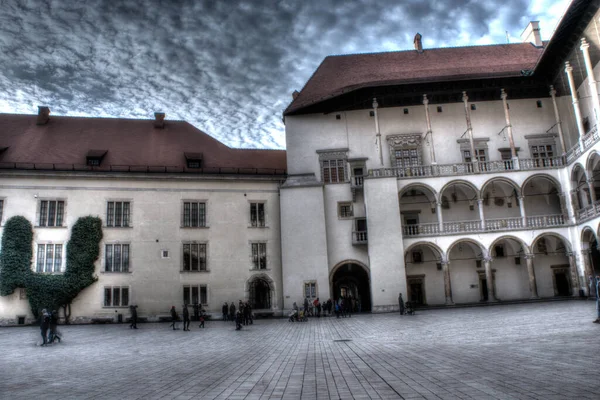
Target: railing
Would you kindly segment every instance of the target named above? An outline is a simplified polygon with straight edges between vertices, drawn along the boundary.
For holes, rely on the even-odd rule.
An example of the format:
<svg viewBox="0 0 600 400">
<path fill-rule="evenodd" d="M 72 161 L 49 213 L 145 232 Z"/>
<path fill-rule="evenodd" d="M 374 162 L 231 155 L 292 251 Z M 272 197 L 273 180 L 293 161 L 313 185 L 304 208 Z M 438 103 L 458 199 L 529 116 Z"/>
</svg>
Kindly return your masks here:
<svg viewBox="0 0 600 400">
<path fill-rule="evenodd" d="M 599 200 L 594 203 L 583 208 L 577 211 L 577 222 L 580 223 L 588 220 L 600 215 L 600 200 Z"/>
<path fill-rule="evenodd" d="M 517 229 L 521 229 L 523 225 L 523 221 L 522 217 L 509 217 L 511 218 L 488 219 L 485 220 L 485 231 L 493 231 L 506 230 L 508 229 L 512 230 Z"/>
<path fill-rule="evenodd" d="M 362 176 L 353 176 L 351 180 L 351 186 L 357 188 L 362 188 L 363 186 L 364 181 L 364 177 Z"/>
<path fill-rule="evenodd" d="M 561 213 L 554 215 L 532 216 L 526 218 L 527 222 L 527 226 L 523 227 L 523 221 L 522 217 L 514 217 L 490 219 L 485 220 L 484 228 L 482 230 L 482 225 L 480 220 L 461 221 L 451 221 L 443 223 L 443 231 L 439 231 L 439 223 L 427 223 L 412 225 L 403 225 L 403 232 L 405 237 L 432 236 L 460 233 L 483 232 L 490 232 L 529 229 L 534 229 L 563 226 L 565 225 L 565 218 Z M 600 216 L 600 200 L 595 211 Z"/>
<path fill-rule="evenodd" d="M 399 178 L 412 178 L 429 177 L 469 175 L 483 173 L 493 173 L 509 171 L 516 171 L 513 160 L 503 160 L 499 161 L 488 161 L 472 163 L 439 164 L 433 165 L 375 169 L 369 171 L 370 176 L 377 177 L 386 177 L 395 176 Z M 561 156 L 556 157 L 529 159 L 519 159 L 519 171 L 535 170 L 553 168 L 559 168 L 566 165 L 565 159 Z"/>
<path fill-rule="evenodd" d="M 598 126 L 596 125 L 587 133 L 581 138 L 581 143 L 583 146 L 583 150 L 579 142 L 566 152 L 566 160 L 569 164 L 574 161 L 577 157 L 590 148 L 600 140 L 600 135 L 598 132 Z"/>
<path fill-rule="evenodd" d="M 357 244 L 367 244 L 368 240 L 367 233 L 367 231 L 353 231 L 352 234 L 352 242 L 354 245 Z"/>
</svg>

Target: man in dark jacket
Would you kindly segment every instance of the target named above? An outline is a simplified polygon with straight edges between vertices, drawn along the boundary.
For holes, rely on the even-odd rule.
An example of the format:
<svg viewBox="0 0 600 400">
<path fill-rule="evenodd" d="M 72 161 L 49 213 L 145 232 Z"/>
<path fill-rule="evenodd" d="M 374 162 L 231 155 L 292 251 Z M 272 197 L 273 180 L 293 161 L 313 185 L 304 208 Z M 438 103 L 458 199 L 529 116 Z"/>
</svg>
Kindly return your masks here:
<svg viewBox="0 0 600 400">
<path fill-rule="evenodd" d="M 399 299 L 398 297 L 399 307 L 400 315 L 404 315 L 405 313 L 405 304 L 402 295 L 402 293 L 399 293 Z"/>
<path fill-rule="evenodd" d="M 137 326 L 137 305 L 131 305 L 130 308 L 131 317 L 130 318 L 131 320 L 130 329 L 138 329 Z"/>
<path fill-rule="evenodd" d="M 47 336 L 49 325 L 50 319 L 46 309 L 43 309 L 40 318 L 40 325 L 41 335 L 43 339 L 43 344 L 42 342 L 41 346 L 45 346 L 47 343 Z"/>
<path fill-rule="evenodd" d="M 185 331 L 189 331 L 190 319 L 188 308 L 188 304 L 184 304 L 183 309 L 183 330 Z"/>
<path fill-rule="evenodd" d="M 57 327 L 58 323 L 58 312 L 55 310 L 53 310 L 49 318 L 49 327 L 50 331 L 48 337 L 49 343 L 53 343 L 56 338 L 60 344 L 61 339 L 58 335 Z"/>
<path fill-rule="evenodd" d="M 236 308 L 234 303 L 232 301 L 229 307 L 229 311 L 230 319 L 231 321 L 235 321 L 236 313 Z"/>
<path fill-rule="evenodd" d="M 178 319 L 178 316 L 176 311 L 175 306 L 172 306 L 170 313 L 172 320 L 172 324 L 169 326 L 173 328 L 173 330 L 177 330 L 176 324 Z"/>
<path fill-rule="evenodd" d="M 222 317 L 223 321 L 227 321 L 229 318 L 228 319 L 229 311 L 229 307 L 227 303 L 228 302 L 224 302 L 223 306 L 222 307 Z"/>
</svg>

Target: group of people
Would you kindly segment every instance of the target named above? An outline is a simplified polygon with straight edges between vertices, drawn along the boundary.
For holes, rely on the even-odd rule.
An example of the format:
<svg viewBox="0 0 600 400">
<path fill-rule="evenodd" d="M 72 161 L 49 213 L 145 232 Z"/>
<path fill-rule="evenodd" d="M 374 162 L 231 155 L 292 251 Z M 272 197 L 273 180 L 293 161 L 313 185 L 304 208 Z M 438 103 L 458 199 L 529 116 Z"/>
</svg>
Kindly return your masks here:
<svg viewBox="0 0 600 400">
<path fill-rule="evenodd" d="M 241 330 L 243 325 L 245 326 L 253 324 L 252 308 L 249 302 L 242 302 L 242 300 L 239 300 L 237 308 L 233 301 L 228 306 L 228 302 L 224 302 L 222 309 L 222 321 L 231 321 L 235 322 L 236 326 L 236 330 Z"/>
<path fill-rule="evenodd" d="M 194 313 L 196 318 L 200 323 L 198 328 L 205 328 L 205 323 L 206 315 L 204 311 L 201 306 L 194 304 Z M 188 304 L 184 304 L 182 309 L 183 323 L 183 331 L 190 331 L 189 327 L 191 322 L 190 313 L 188 308 Z M 174 331 L 179 329 L 177 325 L 179 321 L 179 316 L 175 307 L 176 306 L 172 306 L 170 310 L 171 322 L 170 326 Z"/>
<path fill-rule="evenodd" d="M 44 308 L 41 313 L 40 320 L 40 325 L 42 340 L 42 346 L 53 343 L 56 339 L 60 344 L 61 339 L 58 333 L 57 327 L 58 323 L 58 312 L 55 310 L 49 312 Z"/>
<path fill-rule="evenodd" d="M 327 316 L 331 316 L 333 312 L 337 318 L 351 317 L 352 313 L 356 310 L 358 305 L 360 311 L 360 303 L 351 297 L 342 296 L 333 302 L 330 298 L 325 303 L 321 303 L 319 297 L 312 301 L 307 296 L 303 301 L 303 307 L 300 311 L 296 302 L 293 303 L 292 312 L 289 317 L 290 321 L 306 320 L 308 316 L 316 317 Z"/>
</svg>

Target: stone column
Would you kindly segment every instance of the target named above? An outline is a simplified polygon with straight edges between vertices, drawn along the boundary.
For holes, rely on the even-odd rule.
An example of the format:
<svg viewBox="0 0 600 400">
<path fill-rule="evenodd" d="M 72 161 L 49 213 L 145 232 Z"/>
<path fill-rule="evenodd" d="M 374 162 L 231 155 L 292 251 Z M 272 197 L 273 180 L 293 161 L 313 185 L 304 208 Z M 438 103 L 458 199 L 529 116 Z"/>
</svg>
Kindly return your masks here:
<svg viewBox="0 0 600 400">
<path fill-rule="evenodd" d="M 375 124 L 376 138 L 378 144 L 378 148 L 380 161 L 381 166 L 383 166 L 383 159 L 382 146 L 381 135 L 379 127 L 378 112 L 377 113 L 378 105 L 376 98 L 373 98 L 373 102 L 372 105 L 374 113 Z"/>
<path fill-rule="evenodd" d="M 473 133 L 470 116 L 470 112 L 468 102 L 468 97 L 465 90 L 461 93 L 463 94 L 462 99 L 464 103 L 467 128 L 467 132 L 469 139 L 471 155 L 472 162 L 473 166 L 473 170 L 476 174 L 479 170 L 478 161 L 476 156 L 473 135 Z"/>
<path fill-rule="evenodd" d="M 522 225 L 524 228 L 527 227 L 527 218 L 524 201 L 525 201 L 525 197 L 524 196 L 520 196 L 518 197 L 519 201 L 520 212 L 522 219 Z"/>
<path fill-rule="evenodd" d="M 565 64 L 565 71 L 567 75 L 571 94 L 573 107 L 576 119 L 577 126 L 579 135 L 579 145 L 582 152 L 584 151 L 584 147 L 582 139 L 585 134 L 578 98 L 573 76 L 573 69 L 568 60 Z"/>
<path fill-rule="evenodd" d="M 439 225 L 439 231 L 442 232 L 444 231 L 443 223 L 442 208 L 442 202 L 440 201 L 441 202 L 436 202 L 436 206 L 437 218 Z"/>
<path fill-rule="evenodd" d="M 596 124 L 598 123 L 600 116 L 600 101 L 599 97 L 598 92 L 597 82 L 595 78 L 592 63 L 590 58 L 589 49 L 589 45 L 584 37 L 581 40 L 581 45 L 580 49 L 582 50 L 590 89 L 592 97 L 592 101 L 594 109 L 595 115 Z"/>
<path fill-rule="evenodd" d="M 537 286 L 535 274 L 534 266 L 533 262 L 534 254 L 530 253 L 526 253 L 524 257 L 526 261 L 529 281 L 530 295 L 530 299 L 535 299 L 539 298 L 537 290 Z"/>
<path fill-rule="evenodd" d="M 579 294 L 580 285 L 578 272 L 576 258 L 575 254 L 572 252 L 567 252 L 567 257 L 569 258 L 570 270 L 572 286 L 572 296 L 576 298 Z"/>
<path fill-rule="evenodd" d="M 483 260 L 487 284 L 488 302 L 493 302 L 497 301 L 495 294 L 493 280 L 493 272 L 491 266 L 492 258 L 488 256 L 483 258 Z"/>
<path fill-rule="evenodd" d="M 591 202 L 591 204 L 593 204 L 597 201 L 596 196 L 594 188 L 594 179 L 587 179 L 587 185 L 589 190 Z"/>
<path fill-rule="evenodd" d="M 584 267 L 584 281 L 585 283 L 584 288 L 584 292 L 586 296 L 591 296 L 592 294 L 589 289 L 589 276 L 593 276 L 593 271 L 590 258 L 591 252 L 590 248 L 581 250 L 581 254 Z"/>
<path fill-rule="evenodd" d="M 443 270 L 444 276 L 444 281 L 445 297 L 446 299 L 445 304 L 448 305 L 453 305 L 452 294 L 451 282 L 449 268 L 449 261 L 442 260 L 441 262 Z"/>
<path fill-rule="evenodd" d="M 436 163 L 437 165 L 435 154 L 433 135 L 431 125 L 430 118 L 429 109 L 428 105 L 429 101 L 425 93 L 423 96 L 423 104 L 425 108 L 426 124 L 427 129 L 426 136 L 429 135 L 430 137 L 430 145 L 431 163 L 435 165 Z"/>
<path fill-rule="evenodd" d="M 565 193 L 563 192 L 558 193 L 560 206 L 561 208 L 561 212 L 565 218 L 565 222 L 569 222 L 575 223 L 576 217 L 574 207 L 575 209 L 575 204 L 573 204 L 574 199 L 573 198 L 573 192 L 576 196 L 576 191 L 571 191 L 572 196 L 571 197 L 571 207 L 568 206 L 568 204 Z"/>
<path fill-rule="evenodd" d="M 552 99 L 555 116 L 557 128 L 562 149 L 562 155 L 564 156 L 566 153 L 567 149 L 564 140 L 564 136 L 561 122 L 556 100 L 556 91 L 553 86 L 554 85 L 550 85 L 550 94 Z"/>
<path fill-rule="evenodd" d="M 477 201 L 478 205 L 479 213 L 481 224 L 481 228 L 484 232 L 485 230 L 485 220 L 483 208 L 483 199 L 478 199 Z"/>
<path fill-rule="evenodd" d="M 509 145 L 511 150 L 511 156 L 513 163 L 513 169 L 519 169 L 518 163 L 518 159 L 516 153 L 514 142 L 510 117 L 507 101 L 507 95 L 504 89 L 502 87 L 501 92 L 501 97 L 503 105 L 505 117 L 506 127 L 508 137 L 509 141 Z"/>
</svg>

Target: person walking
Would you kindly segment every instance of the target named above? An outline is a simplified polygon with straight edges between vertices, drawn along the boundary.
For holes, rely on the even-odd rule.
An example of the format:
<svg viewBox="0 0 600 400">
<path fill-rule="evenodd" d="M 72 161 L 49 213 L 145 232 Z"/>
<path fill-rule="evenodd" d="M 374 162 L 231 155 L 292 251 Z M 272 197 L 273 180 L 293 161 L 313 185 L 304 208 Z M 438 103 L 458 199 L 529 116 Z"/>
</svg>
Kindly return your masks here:
<svg viewBox="0 0 600 400">
<path fill-rule="evenodd" d="M 188 309 L 188 305 L 186 304 L 184 304 L 183 309 L 183 330 L 185 331 L 189 331 L 190 319 L 189 311 Z"/>
<path fill-rule="evenodd" d="M 130 308 L 130 314 L 131 312 L 130 321 L 131 319 L 130 329 L 138 329 L 137 326 L 137 305 L 131 305 Z"/>
<path fill-rule="evenodd" d="M 229 309 L 227 302 L 224 302 L 223 306 L 222 307 L 222 320 L 224 321 L 228 321 Z"/>
<path fill-rule="evenodd" d="M 45 346 L 47 343 L 47 336 L 49 325 L 50 319 L 46 309 L 43 309 L 40 318 L 40 326 L 41 334 L 43 341 L 41 345 L 41 346 Z"/>
<path fill-rule="evenodd" d="M 405 304 L 402 295 L 402 293 L 399 293 L 398 301 L 399 303 L 399 307 L 400 315 L 404 315 L 405 313 Z"/>
<path fill-rule="evenodd" d="M 53 310 L 49 317 L 49 330 L 48 341 L 49 343 L 53 343 L 55 339 L 58 339 L 59 344 L 61 342 L 61 338 L 58 335 L 57 327 L 58 323 L 58 312 L 55 310 Z"/>
<path fill-rule="evenodd" d="M 236 313 L 236 308 L 234 303 L 232 301 L 229 307 L 229 311 L 230 319 L 231 321 L 235 321 Z"/>
<path fill-rule="evenodd" d="M 236 330 L 241 330 L 242 328 L 242 313 L 238 310 L 235 315 Z"/>
<path fill-rule="evenodd" d="M 199 318 L 200 323 L 199 328 L 204 328 L 205 326 L 205 313 L 203 309 L 200 309 L 200 313 Z M 225 305 L 226 307 L 226 302 Z"/>
<path fill-rule="evenodd" d="M 172 306 L 170 313 L 172 321 L 171 325 L 169 326 L 173 328 L 173 330 L 178 330 L 177 326 L 176 328 L 177 319 L 178 321 L 178 316 L 176 311 L 175 306 Z"/>
<path fill-rule="evenodd" d="M 595 286 L 596 294 L 596 304 L 597 316 L 596 320 L 592 321 L 595 323 L 600 323 L 600 275 L 597 275 L 596 278 Z"/>
</svg>

